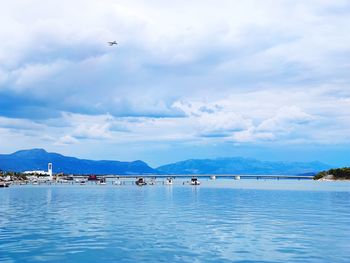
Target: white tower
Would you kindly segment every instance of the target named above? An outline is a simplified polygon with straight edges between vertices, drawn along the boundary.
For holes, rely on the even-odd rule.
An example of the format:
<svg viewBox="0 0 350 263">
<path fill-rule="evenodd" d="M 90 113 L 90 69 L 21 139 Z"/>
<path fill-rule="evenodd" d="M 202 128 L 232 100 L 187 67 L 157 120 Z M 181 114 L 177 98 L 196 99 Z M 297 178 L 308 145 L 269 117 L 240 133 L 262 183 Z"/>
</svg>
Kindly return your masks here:
<svg viewBox="0 0 350 263">
<path fill-rule="evenodd" d="M 53 179 L 52 167 L 52 163 L 48 163 L 48 168 L 49 180 L 52 181 Z"/>
</svg>

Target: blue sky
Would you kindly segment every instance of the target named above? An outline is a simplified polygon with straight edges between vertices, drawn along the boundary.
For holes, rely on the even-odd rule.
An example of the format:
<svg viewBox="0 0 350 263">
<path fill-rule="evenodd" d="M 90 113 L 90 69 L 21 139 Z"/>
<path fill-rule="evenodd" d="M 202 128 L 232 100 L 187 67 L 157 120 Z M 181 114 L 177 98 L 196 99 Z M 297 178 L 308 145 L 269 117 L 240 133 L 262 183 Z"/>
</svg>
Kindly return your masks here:
<svg viewBox="0 0 350 263">
<path fill-rule="evenodd" d="M 207 158 L 229 156 L 243 156 L 269 160 L 306 161 L 317 160 L 336 165 L 350 165 L 350 33 L 350 5 L 348 1 L 251 0 L 239 1 L 172 1 L 101 1 L 83 0 L 72 1 L 4 0 L 0 12 L 0 153 L 7 153 L 22 149 L 39 147 L 69 155 L 92 159 L 145 160 L 153 166 L 189 158 Z M 117 40 L 118 46 L 109 47 L 105 41 Z"/>
</svg>

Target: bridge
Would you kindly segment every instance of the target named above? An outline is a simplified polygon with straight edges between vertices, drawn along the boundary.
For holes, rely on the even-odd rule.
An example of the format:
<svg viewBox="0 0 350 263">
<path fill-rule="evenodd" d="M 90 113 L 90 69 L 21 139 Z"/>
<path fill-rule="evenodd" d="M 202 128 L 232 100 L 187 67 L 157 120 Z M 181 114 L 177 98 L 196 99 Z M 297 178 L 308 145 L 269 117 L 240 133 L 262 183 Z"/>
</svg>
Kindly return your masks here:
<svg viewBox="0 0 350 263">
<path fill-rule="evenodd" d="M 234 179 L 238 177 L 241 179 L 253 179 L 260 180 L 258 179 L 267 180 L 312 180 L 314 176 L 304 175 L 250 175 L 228 174 L 190 174 L 171 175 L 155 174 L 140 174 L 136 175 L 98 175 L 97 177 L 99 178 L 114 179 L 118 178 L 123 179 L 135 179 L 140 177 L 149 178 L 155 178 L 164 179 L 169 177 L 182 179 L 194 177 L 208 179 L 214 175 L 217 179 Z M 78 176 L 72 176 L 73 178 L 82 179 L 84 178 L 87 179 L 89 175 L 80 175 Z"/>
</svg>

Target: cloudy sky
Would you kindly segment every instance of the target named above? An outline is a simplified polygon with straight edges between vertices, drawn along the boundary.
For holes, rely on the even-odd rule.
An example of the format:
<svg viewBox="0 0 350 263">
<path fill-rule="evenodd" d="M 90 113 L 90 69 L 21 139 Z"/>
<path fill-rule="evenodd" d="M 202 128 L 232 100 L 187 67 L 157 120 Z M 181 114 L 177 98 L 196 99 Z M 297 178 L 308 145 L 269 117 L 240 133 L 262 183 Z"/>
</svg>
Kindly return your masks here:
<svg viewBox="0 0 350 263">
<path fill-rule="evenodd" d="M 346 0 L 237 0 L 149 1 L 133 0 L 48 0 L 2 0 L 0 15 L 0 153 L 9 153 L 20 149 L 39 148 L 79 157 L 97 159 L 131 160 L 142 159 L 154 166 L 189 158 L 207 158 L 229 156 L 243 156 L 269 160 L 305 161 L 316 160 L 338 165 L 350 165 L 350 3 Z M 120 45 L 111 47 L 105 42 L 115 39 Z"/>
</svg>

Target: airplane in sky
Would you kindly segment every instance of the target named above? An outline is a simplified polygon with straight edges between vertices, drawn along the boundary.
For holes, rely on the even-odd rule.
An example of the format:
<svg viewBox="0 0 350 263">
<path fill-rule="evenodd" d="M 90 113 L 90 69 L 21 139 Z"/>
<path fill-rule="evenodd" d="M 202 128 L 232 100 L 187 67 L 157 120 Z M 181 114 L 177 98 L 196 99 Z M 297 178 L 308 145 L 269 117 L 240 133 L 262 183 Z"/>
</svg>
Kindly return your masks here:
<svg viewBox="0 0 350 263">
<path fill-rule="evenodd" d="M 119 44 L 115 41 L 111 41 L 107 42 L 110 46 L 116 45 Z"/>
</svg>

